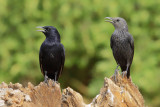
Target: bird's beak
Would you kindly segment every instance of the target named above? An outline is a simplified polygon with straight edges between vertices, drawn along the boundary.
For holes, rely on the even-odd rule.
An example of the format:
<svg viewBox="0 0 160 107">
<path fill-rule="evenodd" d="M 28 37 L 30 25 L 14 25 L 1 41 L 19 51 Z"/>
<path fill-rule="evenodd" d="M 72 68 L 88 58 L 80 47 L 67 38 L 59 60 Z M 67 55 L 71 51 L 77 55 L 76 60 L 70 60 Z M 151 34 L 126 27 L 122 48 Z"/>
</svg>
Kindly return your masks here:
<svg viewBox="0 0 160 107">
<path fill-rule="evenodd" d="M 108 20 L 104 20 L 107 22 L 114 23 L 112 18 L 110 17 L 106 17 L 104 18 Z"/>
<path fill-rule="evenodd" d="M 35 28 L 41 28 L 41 30 L 36 30 L 40 32 L 45 32 L 45 30 L 42 26 L 38 26 Z"/>
</svg>

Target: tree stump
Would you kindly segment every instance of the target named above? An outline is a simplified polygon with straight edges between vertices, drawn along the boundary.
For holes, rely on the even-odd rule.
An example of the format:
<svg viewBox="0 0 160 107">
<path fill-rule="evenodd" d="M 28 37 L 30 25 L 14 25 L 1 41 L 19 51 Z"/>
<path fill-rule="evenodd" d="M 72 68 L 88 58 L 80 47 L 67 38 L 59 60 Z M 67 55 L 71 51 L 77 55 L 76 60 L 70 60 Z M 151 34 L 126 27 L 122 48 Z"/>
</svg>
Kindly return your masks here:
<svg viewBox="0 0 160 107">
<path fill-rule="evenodd" d="M 80 94 L 69 87 L 65 89 L 61 92 L 60 84 L 54 83 L 54 85 L 52 80 L 49 80 L 48 86 L 46 83 L 42 82 L 37 86 L 33 86 L 30 82 L 27 87 L 23 87 L 22 85 L 18 83 L 14 84 L 11 83 L 8 85 L 4 82 L 0 84 L 0 107 L 144 107 L 144 101 L 143 97 L 139 91 L 137 86 L 135 86 L 131 79 L 123 78 L 118 74 L 116 82 L 114 76 L 110 77 L 112 78 L 107 78 L 107 76 L 104 80 L 104 85 L 101 89 L 100 92 L 93 100 L 90 104 L 85 104 L 83 100 L 83 98 Z"/>
</svg>

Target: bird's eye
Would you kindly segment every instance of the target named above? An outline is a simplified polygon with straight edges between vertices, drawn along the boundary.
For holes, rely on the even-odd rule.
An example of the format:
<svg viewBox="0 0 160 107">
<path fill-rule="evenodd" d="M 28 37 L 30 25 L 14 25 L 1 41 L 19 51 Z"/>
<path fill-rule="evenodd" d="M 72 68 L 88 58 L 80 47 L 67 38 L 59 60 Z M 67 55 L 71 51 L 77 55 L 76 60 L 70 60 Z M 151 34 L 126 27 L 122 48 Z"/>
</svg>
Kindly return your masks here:
<svg viewBox="0 0 160 107">
<path fill-rule="evenodd" d="M 49 31 L 49 28 L 44 29 L 47 31 Z"/>
<path fill-rule="evenodd" d="M 117 23 L 118 22 L 121 20 L 117 19 Z"/>
</svg>

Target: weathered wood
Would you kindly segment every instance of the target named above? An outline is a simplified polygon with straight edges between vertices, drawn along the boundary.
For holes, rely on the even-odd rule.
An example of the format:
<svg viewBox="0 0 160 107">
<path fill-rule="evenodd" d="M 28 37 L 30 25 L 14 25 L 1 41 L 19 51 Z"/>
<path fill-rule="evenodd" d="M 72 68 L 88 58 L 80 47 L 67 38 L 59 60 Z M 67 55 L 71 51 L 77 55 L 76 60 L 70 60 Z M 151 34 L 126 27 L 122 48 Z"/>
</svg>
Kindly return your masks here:
<svg viewBox="0 0 160 107">
<path fill-rule="evenodd" d="M 17 107 L 15 106 L 22 107 L 144 107 L 144 101 L 143 97 L 136 86 L 135 86 L 131 80 L 132 79 L 123 78 L 123 80 L 119 74 L 116 83 L 114 77 L 104 79 L 104 85 L 101 89 L 100 92 L 93 100 L 90 104 L 85 104 L 83 100 L 83 98 L 80 94 L 69 87 L 65 89 L 61 92 L 60 84 L 54 83 L 50 80 L 48 85 L 45 83 L 41 82 L 38 86 L 34 86 L 30 83 L 28 83 L 28 87 L 24 87 L 20 84 L 18 83 L 14 84 L 10 83 L 8 86 L 5 82 L 0 85 L 0 107 Z"/>
<path fill-rule="evenodd" d="M 129 79 L 125 78 L 121 79 L 123 78 L 119 75 L 118 76 L 118 81 L 115 82 L 115 81 L 114 77 L 111 77 L 111 79 L 107 78 L 105 78 L 104 83 L 104 87 L 100 89 L 100 94 L 97 95 L 94 99 L 91 104 L 94 107 L 144 107 L 144 101 L 143 97 L 136 86 L 132 83 L 131 78 Z"/>
</svg>

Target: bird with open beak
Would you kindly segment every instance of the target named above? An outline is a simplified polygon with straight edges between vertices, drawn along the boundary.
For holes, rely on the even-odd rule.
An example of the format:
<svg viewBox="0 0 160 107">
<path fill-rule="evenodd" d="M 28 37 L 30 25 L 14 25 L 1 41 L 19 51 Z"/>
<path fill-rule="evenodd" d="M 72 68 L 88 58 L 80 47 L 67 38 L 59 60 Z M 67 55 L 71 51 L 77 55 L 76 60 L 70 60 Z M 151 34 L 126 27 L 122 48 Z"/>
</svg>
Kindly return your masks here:
<svg viewBox="0 0 160 107">
<path fill-rule="evenodd" d="M 49 78 L 55 81 L 58 81 L 60 75 L 63 70 L 65 59 L 65 55 L 64 46 L 61 44 L 60 39 L 60 35 L 58 31 L 55 27 L 51 26 L 45 26 L 43 27 L 39 26 L 36 28 L 41 28 L 41 30 L 36 30 L 42 32 L 43 32 L 46 37 L 46 38 L 42 44 L 40 48 L 39 55 L 39 60 L 41 71 L 44 76 L 44 83 L 45 81 L 48 85 L 48 78 Z"/>
<path fill-rule="evenodd" d="M 104 19 L 108 19 L 104 21 L 112 23 L 115 29 L 115 30 L 112 35 L 110 41 L 110 46 L 112 50 L 114 58 L 115 58 L 117 65 L 115 72 L 115 76 L 116 78 L 118 72 L 118 68 L 120 65 L 122 72 L 122 77 L 127 76 L 128 79 L 130 76 L 130 69 L 132 62 L 134 54 L 134 41 L 132 36 L 128 31 L 128 26 L 126 21 L 125 20 L 125 19 L 118 17 L 113 18 L 111 17 L 107 17 Z"/>
</svg>

